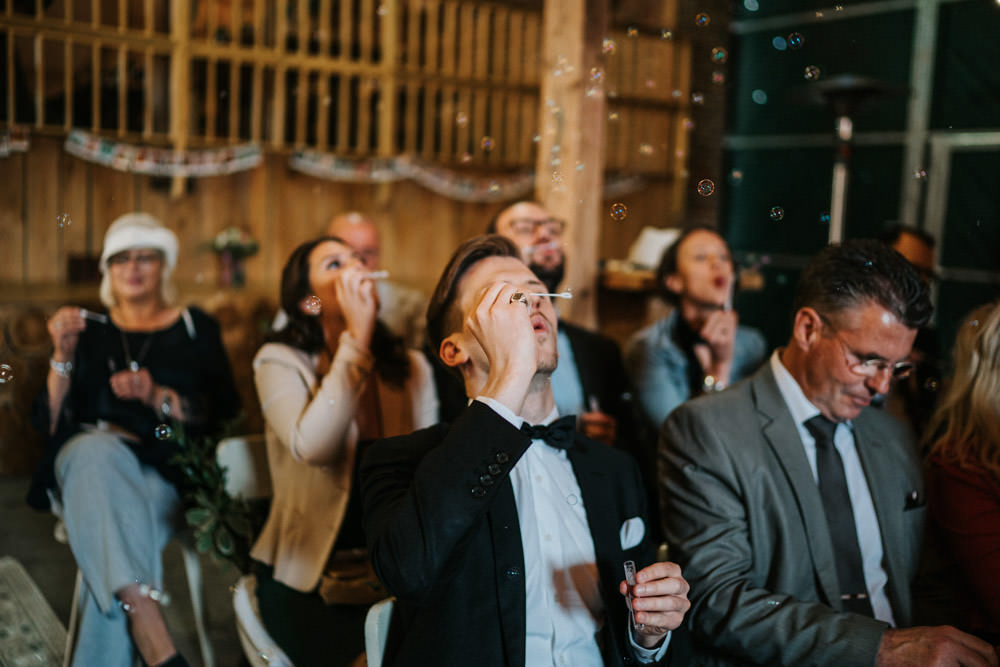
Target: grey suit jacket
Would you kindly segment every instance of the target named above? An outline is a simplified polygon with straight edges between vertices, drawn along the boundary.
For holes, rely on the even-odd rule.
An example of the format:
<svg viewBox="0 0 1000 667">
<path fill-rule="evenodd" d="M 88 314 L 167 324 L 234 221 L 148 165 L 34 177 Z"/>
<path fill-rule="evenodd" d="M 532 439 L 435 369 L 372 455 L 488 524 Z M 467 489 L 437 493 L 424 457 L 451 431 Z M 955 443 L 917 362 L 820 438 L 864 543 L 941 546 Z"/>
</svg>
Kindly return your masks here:
<svg viewBox="0 0 1000 667">
<path fill-rule="evenodd" d="M 727 391 L 682 404 L 664 423 L 659 444 L 659 468 L 663 523 L 672 558 L 680 564 L 691 587 L 692 608 L 688 617 L 698 647 L 694 664 L 831 665 L 872 665 L 887 623 L 842 611 L 832 547 L 822 502 L 793 419 L 781 395 L 768 363 L 759 372 Z M 871 492 L 882 535 L 888 595 L 897 625 L 904 627 L 912 622 L 911 586 L 917 570 L 923 534 L 924 491 L 916 448 L 907 430 L 888 415 L 868 407 L 853 422 L 858 452 Z"/>
</svg>

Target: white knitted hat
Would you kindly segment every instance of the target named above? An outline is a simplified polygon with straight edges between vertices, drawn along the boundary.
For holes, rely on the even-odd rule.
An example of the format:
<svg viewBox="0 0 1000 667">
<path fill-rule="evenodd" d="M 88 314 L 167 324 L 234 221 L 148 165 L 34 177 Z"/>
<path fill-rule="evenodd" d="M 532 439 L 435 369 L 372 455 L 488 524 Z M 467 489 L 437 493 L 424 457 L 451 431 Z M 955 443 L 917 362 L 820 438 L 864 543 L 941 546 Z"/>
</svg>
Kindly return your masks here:
<svg viewBox="0 0 1000 667">
<path fill-rule="evenodd" d="M 123 251 L 138 248 L 152 248 L 161 251 L 164 256 L 168 273 L 175 267 L 178 254 L 178 240 L 174 232 L 166 228 L 154 217 L 146 213 L 133 212 L 122 215 L 111 223 L 105 235 L 103 250 L 100 259 L 99 267 L 102 273 L 106 271 L 108 259 L 112 256 Z"/>
</svg>

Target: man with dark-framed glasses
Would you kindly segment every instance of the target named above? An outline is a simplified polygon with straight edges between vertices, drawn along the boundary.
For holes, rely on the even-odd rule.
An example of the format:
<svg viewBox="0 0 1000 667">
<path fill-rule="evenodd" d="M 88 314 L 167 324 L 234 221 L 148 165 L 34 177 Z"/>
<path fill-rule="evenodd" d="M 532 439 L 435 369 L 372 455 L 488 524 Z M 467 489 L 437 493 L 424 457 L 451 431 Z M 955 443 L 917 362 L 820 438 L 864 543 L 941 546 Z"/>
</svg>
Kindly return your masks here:
<svg viewBox="0 0 1000 667">
<path fill-rule="evenodd" d="M 561 363 L 551 379 L 558 409 L 565 414 L 577 414 L 579 430 L 587 436 L 611 445 L 629 448 L 634 447 L 635 435 L 631 409 L 629 405 L 628 380 L 618 345 L 611 339 L 560 319 L 558 325 L 558 347 Z M 550 292 L 558 292 L 564 276 L 566 259 L 563 238 L 567 222 L 555 217 L 539 202 L 525 200 L 514 203 L 499 211 L 488 225 L 487 233 L 496 233 L 513 241 L 520 250 L 524 261 Z"/>
<path fill-rule="evenodd" d="M 913 587 L 923 547 L 924 491 L 917 447 L 909 431 L 893 417 L 869 404 L 913 368 L 908 358 L 918 328 L 928 322 L 932 309 L 926 285 L 905 258 L 880 242 L 857 240 L 826 248 L 806 267 L 797 286 L 791 337 L 755 375 L 719 394 L 708 395 L 682 405 L 665 421 L 659 444 L 662 514 L 670 555 L 684 565 L 693 604 L 689 618 L 697 648 L 694 664 L 827 665 L 997 665 L 997 657 L 991 646 L 949 627 L 911 627 L 920 622 Z"/>
</svg>

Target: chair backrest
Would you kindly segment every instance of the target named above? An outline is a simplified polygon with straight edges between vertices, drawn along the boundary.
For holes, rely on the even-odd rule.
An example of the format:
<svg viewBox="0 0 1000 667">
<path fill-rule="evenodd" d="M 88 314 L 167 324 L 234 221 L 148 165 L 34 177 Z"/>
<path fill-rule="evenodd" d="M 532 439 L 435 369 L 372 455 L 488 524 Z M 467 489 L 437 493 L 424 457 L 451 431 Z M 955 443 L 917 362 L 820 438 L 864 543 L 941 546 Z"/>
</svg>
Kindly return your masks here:
<svg viewBox="0 0 1000 667">
<path fill-rule="evenodd" d="M 377 603 L 370 608 L 366 616 L 365 627 L 365 642 L 367 663 L 368 667 L 381 667 L 384 656 L 384 651 L 389 629 L 394 603 L 394 598 L 388 598 Z"/>
<path fill-rule="evenodd" d="M 216 454 L 217 462 L 227 470 L 226 481 L 226 490 L 232 497 L 241 497 L 247 499 L 266 498 L 272 495 L 272 486 L 266 453 L 266 442 L 262 433 L 224 438 L 218 443 Z"/>
<path fill-rule="evenodd" d="M 260 617 L 256 597 L 256 577 L 252 575 L 245 575 L 238 580 L 234 588 L 233 601 L 239 638 L 248 662 L 254 667 L 293 667 L 293 663 L 271 638 L 267 632 Z"/>
</svg>

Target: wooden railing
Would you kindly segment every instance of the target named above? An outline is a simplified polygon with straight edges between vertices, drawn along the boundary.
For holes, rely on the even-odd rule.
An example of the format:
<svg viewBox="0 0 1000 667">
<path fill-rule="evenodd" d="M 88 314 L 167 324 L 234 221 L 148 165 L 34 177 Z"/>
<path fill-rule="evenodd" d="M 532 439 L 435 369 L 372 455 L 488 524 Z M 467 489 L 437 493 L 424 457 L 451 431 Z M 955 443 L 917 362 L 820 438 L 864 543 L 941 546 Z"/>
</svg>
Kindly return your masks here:
<svg viewBox="0 0 1000 667">
<path fill-rule="evenodd" d="M 532 167 L 540 106 L 541 15 L 538 9 L 464 0 L 204 0 L 163 2 L 151 0 L 6 0 L 0 22 L 6 65 L 0 124 L 27 124 L 38 130 L 62 132 L 77 126 L 108 136 L 180 148 L 258 142 L 273 150 L 309 148 L 357 157 L 409 154 L 437 163 Z M 678 151 L 683 152 L 683 123 L 688 97 L 689 48 L 658 35 L 612 30 L 603 70 L 593 73 L 594 92 L 608 95 L 607 169 L 666 174 L 674 170 Z"/>
</svg>

